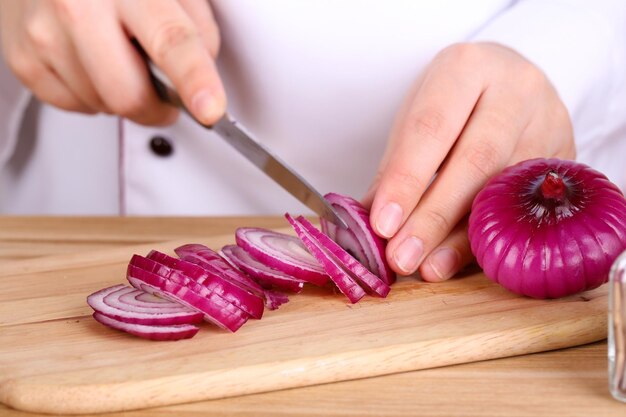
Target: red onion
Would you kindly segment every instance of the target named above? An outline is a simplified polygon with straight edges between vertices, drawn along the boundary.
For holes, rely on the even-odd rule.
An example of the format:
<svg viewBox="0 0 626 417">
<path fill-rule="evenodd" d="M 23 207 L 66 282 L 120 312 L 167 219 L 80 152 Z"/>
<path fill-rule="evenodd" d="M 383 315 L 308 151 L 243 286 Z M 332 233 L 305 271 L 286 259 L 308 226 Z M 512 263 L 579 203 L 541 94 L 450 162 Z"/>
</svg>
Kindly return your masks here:
<svg viewBox="0 0 626 417">
<path fill-rule="evenodd" d="M 168 268 L 169 269 L 161 269 L 166 276 L 177 276 L 172 274 L 172 269 L 179 271 L 187 278 L 191 279 L 203 287 L 202 292 L 207 293 L 214 292 L 224 299 L 228 302 L 236 306 L 258 320 L 262 317 L 264 304 L 261 297 L 252 293 L 238 284 L 225 279 L 223 274 L 215 273 L 183 260 L 174 258 L 163 253 L 153 250 L 148 254 L 147 258 L 156 262 Z"/>
<path fill-rule="evenodd" d="M 256 306 L 248 305 L 245 309 L 241 306 L 231 302 L 226 298 L 224 288 L 219 288 L 219 284 L 211 288 L 207 287 L 201 282 L 196 281 L 195 277 L 191 277 L 181 271 L 173 269 L 153 260 L 138 255 L 134 255 L 129 263 L 129 267 L 134 267 L 154 274 L 163 279 L 168 283 L 184 286 L 195 293 L 205 298 L 214 300 L 220 304 L 220 306 L 230 312 L 237 313 L 238 316 L 241 312 L 246 318 L 252 315 L 245 310 L 258 308 L 258 303 Z"/>
<path fill-rule="evenodd" d="M 353 198 L 335 193 L 327 193 L 325 197 L 348 227 L 347 229 L 340 228 L 324 219 L 320 219 L 322 231 L 353 256 L 370 271 L 382 279 L 384 283 L 390 285 L 395 282 L 396 276 L 386 261 L 385 253 L 386 241 L 375 234 L 369 220 L 369 211 Z"/>
<path fill-rule="evenodd" d="M 242 310 L 225 300 L 216 293 L 200 294 L 202 290 L 199 285 L 181 280 L 179 275 L 173 280 L 154 273 L 149 265 L 142 265 L 142 260 L 135 255 L 128 266 L 127 277 L 132 286 L 157 295 L 164 294 L 170 299 L 174 300 L 190 308 L 203 313 L 205 320 L 213 323 L 222 328 L 227 329 L 233 332 L 237 330 L 247 321 L 250 316 Z M 154 262 L 143 258 L 143 262 Z"/>
<path fill-rule="evenodd" d="M 572 161 L 553 159 L 532 159 L 508 168 L 488 182 L 475 198 L 469 220 L 469 236 L 472 250 L 485 275 L 513 292 L 537 298 L 556 298 L 595 288 L 606 282 L 610 266 L 619 254 L 626 249 L 626 201 L 619 189 L 602 174 L 583 164 Z"/>
<path fill-rule="evenodd" d="M 218 253 L 203 245 L 199 244 L 186 244 L 175 249 L 175 252 L 179 255 L 181 259 L 195 264 L 209 271 L 219 274 L 224 278 L 263 298 L 265 302 L 265 306 L 271 310 L 274 310 L 289 301 L 287 295 L 279 292 L 266 289 L 247 275 L 245 271 L 238 269 L 236 265 L 231 264 L 229 259 L 222 254 Z"/>
<path fill-rule="evenodd" d="M 236 245 L 227 245 L 222 248 L 222 252 L 227 259 L 240 269 L 256 279 L 262 285 L 279 288 L 285 290 L 297 293 L 301 291 L 303 287 L 304 281 L 269 267 L 253 258 L 249 253 L 242 248 Z"/>
<path fill-rule="evenodd" d="M 109 327 L 123 331 L 133 335 L 147 339 L 163 341 L 170 340 L 177 340 L 191 338 L 199 331 L 199 328 L 190 324 L 164 325 L 146 325 L 129 323 L 117 320 L 98 312 L 94 312 L 93 316 L 95 320 Z"/>
<path fill-rule="evenodd" d="M 334 257 L 327 252 L 322 244 L 309 233 L 300 222 L 294 219 L 289 214 L 285 214 L 287 219 L 293 227 L 298 236 L 306 247 L 320 263 L 341 292 L 349 299 L 351 303 L 357 303 L 366 293 L 346 270 L 344 265 Z"/>
<path fill-rule="evenodd" d="M 219 253 L 201 244 L 186 244 L 175 249 L 176 254 L 183 260 L 193 263 L 211 272 L 221 275 L 232 282 L 242 286 L 250 291 L 254 293 L 262 293 L 263 289 L 260 285 L 247 275 L 232 265 Z"/>
<path fill-rule="evenodd" d="M 194 310 L 189 309 L 177 303 L 157 297 L 140 290 L 120 284 L 103 289 L 88 296 L 87 303 L 97 312 L 119 321 L 133 324 L 154 325 L 166 325 L 189 324 L 201 322 L 203 318 L 202 314 Z"/>
<path fill-rule="evenodd" d="M 347 273 L 351 275 L 354 280 L 370 294 L 374 294 L 386 298 L 391 288 L 377 276 L 371 272 L 340 246 L 326 235 L 319 230 L 303 216 L 299 216 L 296 220 L 308 233 L 310 237 L 318 242 L 323 247 L 325 252 L 331 256 Z M 292 225 L 294 224 L 293 219 L 287 214 L 287 218 Z"/>
<path fill-rule="evenodd" d="M 323 285 L 328 281 L 328 276 L 317 260 L 310 254 L 297 237 L 261 228 L 238 228 L 235 235 L 237 244 L 244 249 L 257 260 L 270 267 L 281 271 L 287 274 L 316 285 Z"/>
<path fill-rule="evenodd" d="M 192 257 L 196 257 L 199 259 L 204 261 L 221 260 L 220 255 L 215 251 L 204 245 L 195 243 L 188 244 L 182 245 L 174 249 L 175 252 L 181 259 L 186 256 Z"/>
</svg>

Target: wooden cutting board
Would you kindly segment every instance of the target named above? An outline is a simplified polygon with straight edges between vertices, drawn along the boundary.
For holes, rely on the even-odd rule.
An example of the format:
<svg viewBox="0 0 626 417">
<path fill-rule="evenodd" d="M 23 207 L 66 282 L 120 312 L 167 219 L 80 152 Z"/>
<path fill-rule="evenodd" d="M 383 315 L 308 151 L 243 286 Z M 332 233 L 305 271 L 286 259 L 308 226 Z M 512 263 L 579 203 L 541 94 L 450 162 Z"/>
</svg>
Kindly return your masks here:
<svg viewBox="0 0 626 417">
<path fill-rule="evenodd" d="M 193 339 L 174 342 L 147 341 L 104 327 L 92 319 L 85 297 L 97 289 L 124 282 L 126 264 L 133 253 L 145 254 L 152 248 L 169 252 L 184 241 L 153 244 L 9 263 L 0 267 L 0 402 L 18 409 L 36 412 L 71 414 L 118 411 L 248 394 L 537 352 L 589 343 L 606 338 L 607 286 L 579 295 L 557 300 L 534 300 L 513 295 L 477 273 L 438 284 L 424 283 L 414 278 L 400 279 L 386 299 L 367 297 L 354 306 L 330 288 L 308 287 L 277 311 L 266 311 L 262 321 L 252 320 L 233 335 L 206 323 Z M 233 242 L 233 235 L 227 235 L 198 241 L 215 248 Z"/>
</svg>

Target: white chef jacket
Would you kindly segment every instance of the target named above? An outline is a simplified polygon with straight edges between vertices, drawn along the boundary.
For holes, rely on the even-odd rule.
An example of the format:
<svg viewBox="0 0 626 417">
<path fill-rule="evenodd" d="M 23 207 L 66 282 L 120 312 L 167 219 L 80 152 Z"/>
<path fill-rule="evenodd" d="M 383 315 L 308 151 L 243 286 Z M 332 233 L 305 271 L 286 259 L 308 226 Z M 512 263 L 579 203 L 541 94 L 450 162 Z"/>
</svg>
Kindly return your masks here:
<svg viewBox="0 0 626 417">
<path fill-rule="evenodd" d="M 386 144 L 393 118 L 412 82 L 442 48 L 460 41 L 493 41 L 512 47 L 542 69 L 553 83 L 572 117 L 579 160 L 599 169 L 626 190 L 626 23 L 626 0 L 484 0 L 392 1 L 330 0 L 222 0 L 212 4 L 223 37 L 218 65 L 229 100 L 229 111 L 263 143 L 324 193 L 331 191 L 361 197 L 372 180 Z M 113 215 L 229 215 L 309 213 L 307 209 L 214 134 L 194 124 L 188 117 L 182 116 L 176 124 L 165 128 L 145 127 L 117 117 L 105 115 L 90 116 L 65 112 L 35 101 L 0 62 L 0 213 L 20 214 Z M 165 138 L 173 145 L 171 156 L 159 156 L 149 146 L 155 135 Z"/>
</svg>

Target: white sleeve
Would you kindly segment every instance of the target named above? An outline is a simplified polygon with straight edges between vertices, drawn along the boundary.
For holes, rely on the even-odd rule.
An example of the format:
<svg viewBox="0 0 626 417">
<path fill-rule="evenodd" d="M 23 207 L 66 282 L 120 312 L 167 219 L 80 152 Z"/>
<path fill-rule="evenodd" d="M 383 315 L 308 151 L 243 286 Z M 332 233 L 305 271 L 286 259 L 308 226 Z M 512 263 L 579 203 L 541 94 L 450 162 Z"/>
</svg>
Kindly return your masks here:
<svg viewBox="0 0 626 417">
<path fill-rule="evenodd" d="M 542 69 L 555 87 L 568 110 L 574 126 L 574 131 L 578 152 L 588 152 L 590 148 L 606 145 L 607 141 L 614 141 L 616 133 L 620 135 L 622 140 L 626 140 L 624 129 L 626 120 L 626 0 L 520 0 L 491 21 L 470 40 L 496 42 L 512 48 Z"/>
<path fill-rule="evenodd" d="M 0 167 L 4 165 L 11 156 L 16 143 L 24 113 L 31 97 L 30 91 L 20 83 L 10 70 L 0 55 Z"/>
</svg>

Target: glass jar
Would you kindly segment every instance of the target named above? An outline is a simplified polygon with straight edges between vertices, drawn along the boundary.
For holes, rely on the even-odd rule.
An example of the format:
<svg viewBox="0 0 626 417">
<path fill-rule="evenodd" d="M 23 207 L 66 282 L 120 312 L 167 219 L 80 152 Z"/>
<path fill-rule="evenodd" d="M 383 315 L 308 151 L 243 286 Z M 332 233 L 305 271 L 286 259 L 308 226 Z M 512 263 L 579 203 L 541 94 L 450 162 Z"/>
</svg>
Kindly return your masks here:
<svg viewBox="0 0 626 417">
<path fill-rule="evenodd" d="M 609 385 L 611 393 L 615 399 L 626 402 L 626 252 L 623 252 L 617 259 L 612 266 L 609 278 L 609 318 L 608 341 L 609 373 Z"/>
</svg>

